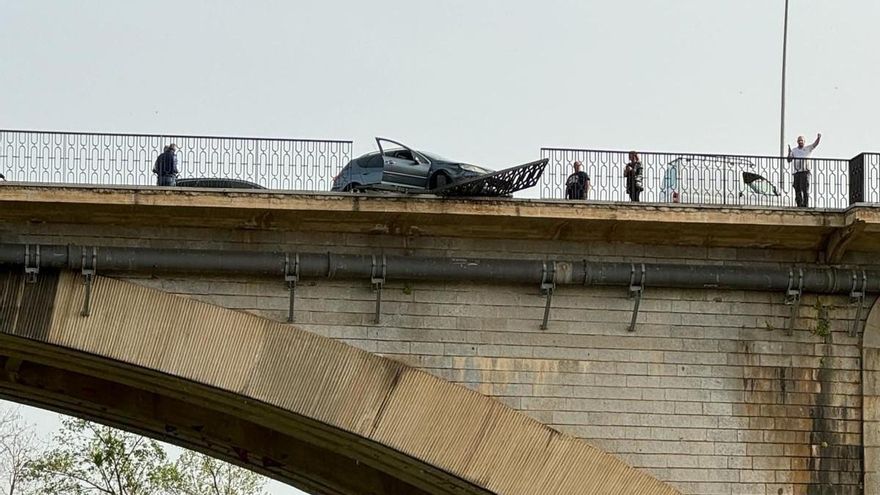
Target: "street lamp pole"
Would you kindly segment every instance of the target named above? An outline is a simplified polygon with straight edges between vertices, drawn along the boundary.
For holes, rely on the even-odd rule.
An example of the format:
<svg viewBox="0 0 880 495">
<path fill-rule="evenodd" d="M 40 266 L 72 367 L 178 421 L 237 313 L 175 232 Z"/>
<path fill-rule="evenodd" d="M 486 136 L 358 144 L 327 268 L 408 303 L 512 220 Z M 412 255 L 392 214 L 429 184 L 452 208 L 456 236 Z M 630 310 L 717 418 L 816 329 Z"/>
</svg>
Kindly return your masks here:
<svg viewBox="0 0 880 495">
<path fill-rule="evenodd" d="M 780 156 L 785 157 L 785 104 L 786 82 L 786 69 L 787 47 L 788 14 L 789 8 L 789 0 L 785 0 L 784 28 L 782 66 L 781 91 L 781 108 L 780 131 Z M 780 182 L 783 180 L 780 176 Z"/>
</svg>

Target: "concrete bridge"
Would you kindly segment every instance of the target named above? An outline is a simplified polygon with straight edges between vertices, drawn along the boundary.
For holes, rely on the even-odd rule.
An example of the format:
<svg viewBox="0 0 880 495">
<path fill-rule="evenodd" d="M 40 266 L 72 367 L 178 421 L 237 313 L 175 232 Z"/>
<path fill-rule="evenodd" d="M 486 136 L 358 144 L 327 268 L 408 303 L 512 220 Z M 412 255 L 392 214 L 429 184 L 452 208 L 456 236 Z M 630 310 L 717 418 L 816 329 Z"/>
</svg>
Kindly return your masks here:
<svg viewBox="0 0 880 495">
<path fill-rule="evenodd" d="M 76 187 L 8 184 L 0 187 L 0 394 L 13 399 L 102 421 L 217 455 L 318 493 L 646 493 L 725 494 L 878 493 L 880 311 L 873 308 L 880 285 L 880 211 L 864 206 L 838 211 L 487 200 L 254 192 L 182 191 L 144 187 Z"/>
</svg>

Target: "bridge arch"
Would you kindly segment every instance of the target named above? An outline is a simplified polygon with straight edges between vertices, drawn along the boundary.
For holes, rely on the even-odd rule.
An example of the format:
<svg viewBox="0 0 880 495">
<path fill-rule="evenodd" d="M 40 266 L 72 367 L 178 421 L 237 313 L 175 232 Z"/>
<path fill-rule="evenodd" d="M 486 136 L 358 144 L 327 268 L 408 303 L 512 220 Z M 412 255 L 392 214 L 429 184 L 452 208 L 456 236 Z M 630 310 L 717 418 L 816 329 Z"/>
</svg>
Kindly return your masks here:
<svg viewBox="0 0 880 495">
<path fill-rule="evenodd" d="M 319 494 L 391 494 L 446 493 L 565 494 L 569 493 L 672 494 L 677 491 L 582 441 L 557 432 L 493 400 L 404 365 L 291 326 L 110 278 L 96 277 L 86 285 L 80 273 L 43 271 L 32 284 L 20 272 L 0 271 L 0 394 L 18 401 L 97 420 L 211 454 Z M 88 300 L 89 316 L 81 316 Z"/>
</svg>

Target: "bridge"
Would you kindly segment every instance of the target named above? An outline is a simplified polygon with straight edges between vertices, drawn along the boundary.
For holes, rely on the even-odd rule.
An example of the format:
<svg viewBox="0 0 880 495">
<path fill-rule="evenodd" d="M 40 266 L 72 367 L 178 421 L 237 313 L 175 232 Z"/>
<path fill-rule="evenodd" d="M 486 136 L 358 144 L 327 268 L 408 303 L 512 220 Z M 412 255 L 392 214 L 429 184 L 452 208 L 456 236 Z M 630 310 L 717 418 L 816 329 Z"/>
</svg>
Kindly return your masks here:
<svg viewBox="0 0 880 495">
<path fill-rule="evenodd" d="M 0 185 L 0 396 L 93 419 L 209 453 L 316 493 L 653 493 L 716 494 L 878 493 L 880 314 L 874 307 L 880 287 L 880 209 L 865 203 L 831 209 L 798 209 L 769 205 L 712 205 L 455 198 L 281 191 L 184 190 L 140 185 L 81 185 L 12 182 Z"/>
</svg>

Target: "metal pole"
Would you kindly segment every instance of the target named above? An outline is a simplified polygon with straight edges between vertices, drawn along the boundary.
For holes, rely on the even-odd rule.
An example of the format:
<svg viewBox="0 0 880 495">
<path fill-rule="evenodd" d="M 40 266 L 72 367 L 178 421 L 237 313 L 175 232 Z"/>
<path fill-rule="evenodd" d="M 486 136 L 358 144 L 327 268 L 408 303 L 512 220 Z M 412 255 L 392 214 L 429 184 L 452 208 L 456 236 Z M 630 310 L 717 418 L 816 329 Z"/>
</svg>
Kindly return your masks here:
<svg viewBox="0 0 880 495">
<path fill-rule="evenodd" d="M 782 67 L 781 90 L 781 107 L 780 130 L 780 156 L 785 158 L 785 104 L 786 82 L 787 37 L 788 23 L 789 0 L 785 0 L 784 26 L 783 45 Z M 783 187 L 785 172 L 785 159 L 780 159 L 780 170 L 779 187 Z"/>
</svg>

